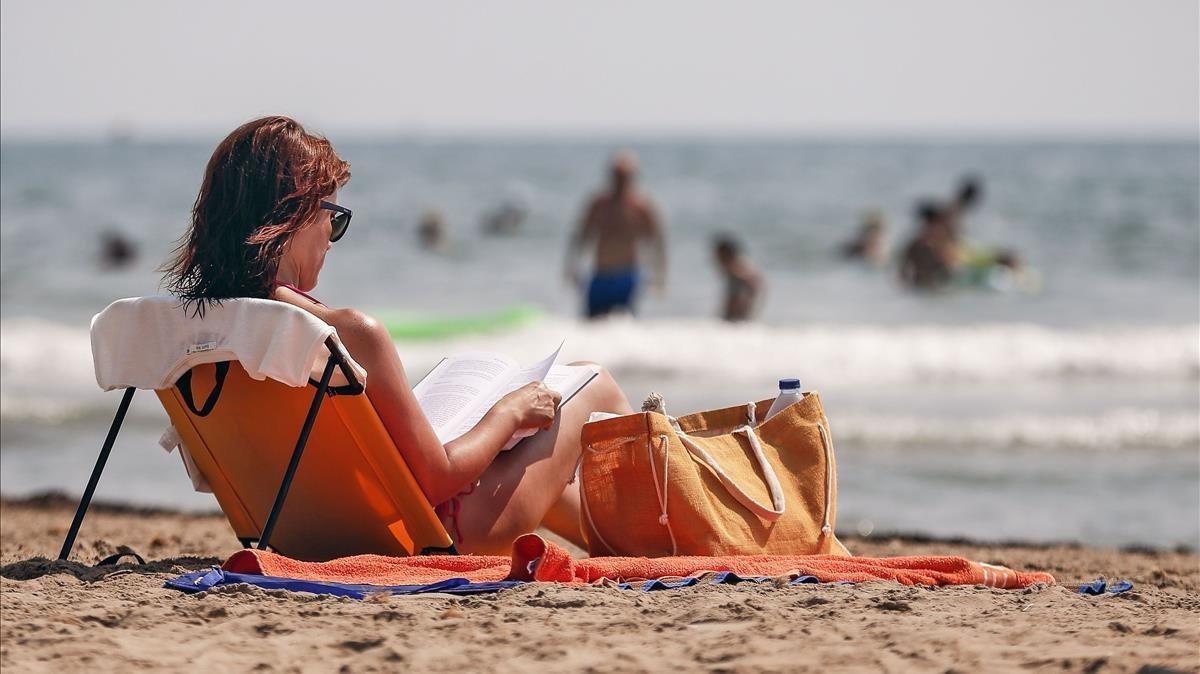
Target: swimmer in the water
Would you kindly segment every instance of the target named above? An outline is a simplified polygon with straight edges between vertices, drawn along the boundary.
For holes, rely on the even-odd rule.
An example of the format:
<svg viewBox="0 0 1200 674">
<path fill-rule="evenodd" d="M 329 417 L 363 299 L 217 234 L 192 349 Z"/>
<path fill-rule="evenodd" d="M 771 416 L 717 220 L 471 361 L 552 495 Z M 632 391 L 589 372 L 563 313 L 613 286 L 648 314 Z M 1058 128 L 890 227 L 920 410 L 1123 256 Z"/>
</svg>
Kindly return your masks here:
<svg viewBox="0 0 1200 674">
<path fill-rule="evenodd" d="M 732 322 L 751 320 L 761 303 L 764 286 L 762 275 L 744 253 L 738 240 L 729 235 L 720 235 L 714 241 L 714 254 L 725 283 L 725 293 L 721 313 L 723 319 Z"/>
<path fill-rule="evenodd" d="M 887 245 L 884 235 L 884 221 L 883 214 L 877 210 L 872 210 L 867 213 L 864 218 L 858 234 L 851 240 L 842 245 L 841 250 L 843 257 L 852 260 L 861 260 L 872 265 L 879 266 L 886 262 L 887 254 Z"/>
<path fill-rule="evenodd" d="M 966 212 L 978 206 L 983 197 L 983 187 L 982 180 L 976 176 L 966 175 L 961 180 L 955 197 L 946 206 L 947 223 L 950 235 L 955 244 L 961 245 L 963 240 L 964 218 Z"/>
<path fill-rule="evenodd" d="M 138 249 L 135 243 L 124 235 L 115 231 L 108 231 L 101 235 L 101 264 L 106 268 L 115 270 L 126 267 L 135 261 L 138 255 Z"/>
<path fill-rule="evenodd" d="M 484 214 L 482 221 L 482 230 L 485 235 L 507 236 L 516 234 L 527 219 L 530 213 L 529 199 L 527 194 L 528 190 L 522 185 L 516 184 L 508 188 L 508 193 L 499 205 L 494 209 Z"/>
<path fill-rule="evenodd" d="M 917 207 L 918 232 L 905 249 L 901 259 L 899 274 L 902 282 L 909 287 L 920 290 L 933 290 L 941 288 L 951 281 L 958 264 L 958 256 L 949 221 L 950 216 L 946 208 L 932 201 L 923 201 Z"/>
<path fill-rule="evenodd" d="M 418 237 L 421 247 L 427 250 L 435 252 L 445 252 L 448 246 L 447 227 L 444 217 L 439 210 L 434 209 L 424 212 L 418 225 Z"/>
</svg>

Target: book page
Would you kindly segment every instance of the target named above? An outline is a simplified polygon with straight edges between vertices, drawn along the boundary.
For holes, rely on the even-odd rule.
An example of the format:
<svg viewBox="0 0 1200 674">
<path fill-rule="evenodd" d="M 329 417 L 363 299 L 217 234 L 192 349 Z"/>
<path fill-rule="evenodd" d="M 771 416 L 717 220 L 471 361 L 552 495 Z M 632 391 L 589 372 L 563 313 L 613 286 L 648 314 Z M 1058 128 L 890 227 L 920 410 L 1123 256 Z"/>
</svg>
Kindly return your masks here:
<svg viewBox="0 0 1200 674">
<path fill-rule="evenodd" d="M 505 356 L 483 352 L 471 352 L 450 357 L 444 360 L 413 389 L 420 406 L 442 442 L 446 442 L 466 431 L 454 432 L 460 427 L 464 417 L 475 417 L 477 409 L 482 408 L 478 418 L 492 406 L 487 401 L 500 398 L 495 391 L 512 378 L 518 364 Z"/>
<path fill-rule="evenodd" d="M 550 389 L 559 393 L 561 397 L 558 407 L 558 411 L 583 387 L 599 374 L 599 370 L 591 366 L 577 366 L 553 365 L 547 372 L 542 382 Z M 536 434 L 539 430 L 535 428 L 526 428 L 516 432 L 504 446 L 503 451 L 510 450 L 523 439 Z"/>
<path fill-rule="evenodd" d="M 542 380 L 550 371 L 562 345 L 560 344 L 556 350 L 541 361 L 530 366 L 516 371 L 509 375 L 508 379 L 498 384 L 491 394 L 455 423 L 454 428 L 448 429 L 447 434 L 450 440 L 461 436 L 475 426 L 492 407 L 503 397 L 529 383 Z"/>
<path fill-rule="evenodd" d="M 600 373 L 597 367 L 584 365 L 554 365 L 549 371 L 543 380 L 547 387 L 559 393 L 562 397 L 560 408 L 564 405 L 581 389 Z"/>
</svg>

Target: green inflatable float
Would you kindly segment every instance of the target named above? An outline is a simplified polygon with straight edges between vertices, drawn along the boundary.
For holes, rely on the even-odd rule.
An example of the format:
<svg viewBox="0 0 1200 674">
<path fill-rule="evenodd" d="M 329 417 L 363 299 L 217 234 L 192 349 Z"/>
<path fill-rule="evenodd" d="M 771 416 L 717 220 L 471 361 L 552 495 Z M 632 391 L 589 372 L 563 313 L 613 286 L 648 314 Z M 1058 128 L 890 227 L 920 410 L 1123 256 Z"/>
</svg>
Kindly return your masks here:
<svg viewBox="0 0 1200 674">
<path fill-rule="evenodd" d="M 381 312 L 374 314 L 383 322 L 392 338 L 396 340 L 430 340 L 499 332 L 511 330 L 536 322 L 542 314 L 538 308 L 530 305 L 515 305 L 497 311 L 463 315 L 445 315 Z"/>
</svg>

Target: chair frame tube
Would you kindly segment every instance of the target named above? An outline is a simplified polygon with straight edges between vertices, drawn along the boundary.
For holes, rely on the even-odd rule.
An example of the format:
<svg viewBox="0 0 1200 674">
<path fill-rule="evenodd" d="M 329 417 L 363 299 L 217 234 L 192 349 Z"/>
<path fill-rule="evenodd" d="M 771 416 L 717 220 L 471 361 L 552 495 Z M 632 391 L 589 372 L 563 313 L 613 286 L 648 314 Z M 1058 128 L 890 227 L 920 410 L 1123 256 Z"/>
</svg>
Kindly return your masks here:
<svg viewBox="0 0 1200 674">
<path fill-rule="evenodd" d="M 261 550 L 266 549 L 296 472 L 311 431 L 328 388 L 334 370 L 338 363 L 338 358 L 332 353 L 326 365 L 303 425 L 295 448 L 285 472 L 273 505 L 259 538 L 257 548 Z"/>
<path fill-rule="evenodd" d="M 104 469 L 114 443 L 127 412 L 136 389 L 128 386 L 125 391 L 86 487 L 77 509 L 72 523 L 62 546 L 58 559 L 67 560 L 71 551 L 84 518 L 89 507 L 101 474 Z"/>
</svg>

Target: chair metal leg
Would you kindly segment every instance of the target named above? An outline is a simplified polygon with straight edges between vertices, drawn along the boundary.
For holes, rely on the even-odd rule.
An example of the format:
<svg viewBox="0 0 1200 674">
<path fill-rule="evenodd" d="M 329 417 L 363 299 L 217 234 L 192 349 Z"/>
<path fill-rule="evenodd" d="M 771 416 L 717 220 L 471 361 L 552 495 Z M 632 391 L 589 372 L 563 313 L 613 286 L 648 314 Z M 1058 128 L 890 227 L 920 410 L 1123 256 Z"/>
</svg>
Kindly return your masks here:
<svg viewBox="0 0 1200 674">
<path fill-rule="evenodd" d="M 270 538 L 292 482 L 304 449 L 323 400 L 326 394 L 332 375 L 337 364 L 337 360 L 332 354 L 326 366 L 304 423 L 297 443 L 286 470 L 279 490 L 258 542 L 258 549 L 266 549 Z"/>
<path fill-rule="evenodd" d="M 99 455 L 78 507 L 71 526 L 61 549 L 58 560 L 66 560 L 69 556 L 85 515 L 89 507 L 101 474 L 104 468 L 135 391 L 134 387 L 128 387 L 125 391 L 109 431 Z"/>
</svg>

